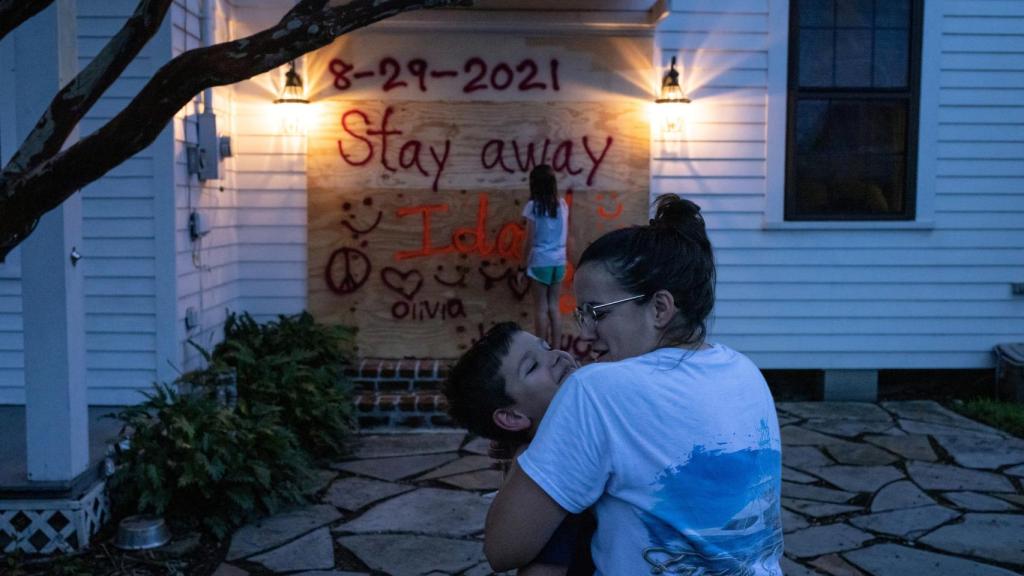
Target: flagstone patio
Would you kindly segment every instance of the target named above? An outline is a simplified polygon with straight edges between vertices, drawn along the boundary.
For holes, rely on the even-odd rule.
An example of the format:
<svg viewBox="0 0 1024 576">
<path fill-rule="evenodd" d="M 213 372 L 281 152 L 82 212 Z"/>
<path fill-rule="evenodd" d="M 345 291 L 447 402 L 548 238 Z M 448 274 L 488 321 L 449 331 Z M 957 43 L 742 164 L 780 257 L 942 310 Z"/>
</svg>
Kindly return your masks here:
<svg viewBox="0 0 1024 576">
<path fill-rule="evenodd" d="M 955 414 L 932 401 L 880 403 L 778 403 L 784 443 L 782 503 L 786 553 L 783 567 L 787 575 L 876 576 L 909 576 L 921 574 L 956 574 L 960 576 L 1011 576 L 1024 570 L 1024 441 Z M 486 494 L 497 488 L 501 475 L 486 456 L 487 442 L 456 431 L 366 435 L 353 459 L 335 464 L 324 476 L 320 504 L 282 514 L 243 528 L 234 535 L 227 558 L 215 576 L 238 576 L 269 571 L 314 576 L 385 574 L 396 576 L 441 575 L 481 576 L 491 574 L 482 552 L 483 523 L 489 502 Z"/>
</svg>

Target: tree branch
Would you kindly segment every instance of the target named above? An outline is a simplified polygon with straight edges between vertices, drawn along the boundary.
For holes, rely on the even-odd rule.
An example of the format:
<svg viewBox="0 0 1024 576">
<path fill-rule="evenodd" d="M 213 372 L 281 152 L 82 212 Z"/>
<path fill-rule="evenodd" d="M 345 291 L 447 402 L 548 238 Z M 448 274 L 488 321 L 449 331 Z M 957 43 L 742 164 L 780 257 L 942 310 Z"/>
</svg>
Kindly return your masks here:
<svg viewBox="0 0 1024 576">
<path fill-rule="evenodd" d="M 110 85 L 114 83 L 158 29 L 170 5 L 172 0 L 140 0 L 133 14 L 93 60 L 74 79 L 61 89 L 0 175 L 0 182 L 25 172 L 57 153 L 74 128 Z"/>
<path fill-rule="evenodd" d="M 2 39 L 10 32 L 15 29 L 27 20 L 50 5 L 54 0 L 0 0 L 0 39 Z"/>
<path fill-rule="evenodd" d="M 318 12 L 309 12 L 323 0 L 303 0 L 275 26 L 242 39 L 185 52 L 162 66 L 133 100 L 111 121 L 69 148 L 30 168 L 18 177 L 0 183 L 0 259 L 30 233 L 35 221 L 45 213 L 55 208 L 82 186 L 97 179 L 150 144 L 159 134 L 170 119 L 197 94 L 206 88 L 235 83 L 273 69 L 297 57 L 327 45 L 343 34 L 406 11 L 442 6 L 471 5 L 471 0 L 354 0 L 345 5 L 325 8 Z"/>
</svg>

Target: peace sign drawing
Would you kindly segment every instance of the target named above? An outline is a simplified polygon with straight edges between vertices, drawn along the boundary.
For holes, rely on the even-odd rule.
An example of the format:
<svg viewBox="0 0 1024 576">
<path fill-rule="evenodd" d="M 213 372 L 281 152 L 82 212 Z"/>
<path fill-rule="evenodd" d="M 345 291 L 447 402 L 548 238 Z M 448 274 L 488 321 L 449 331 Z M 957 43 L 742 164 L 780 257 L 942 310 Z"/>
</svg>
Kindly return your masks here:
<svg viewBox="0 0 1024 576">
<path fill-rule="evenodd" d="M 332 292 L 342 295 L 350 294 L 356 291 L 366 283 L 372 270 L 372 265 L 366 254 L 355 248 L 343 247 L 334 251 L 330 257 L 325 270 L 325 281 Z"/>
</svg>

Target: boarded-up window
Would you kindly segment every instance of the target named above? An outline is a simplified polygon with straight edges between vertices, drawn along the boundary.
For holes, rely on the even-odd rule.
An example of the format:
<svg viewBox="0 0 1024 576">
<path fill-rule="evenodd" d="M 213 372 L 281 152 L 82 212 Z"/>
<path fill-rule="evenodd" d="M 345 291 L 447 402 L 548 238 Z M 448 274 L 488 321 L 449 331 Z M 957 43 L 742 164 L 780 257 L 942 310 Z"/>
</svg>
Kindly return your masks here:
<svg viewBox="0 0 1024 576">
<path fill-rule="evenodd" d="M 785 220 L 912 220 L 915 215 L 915 161 L 922 6 L 920 0 L 797 0 L 791 3 L 787 158 Z"/>
</svg>

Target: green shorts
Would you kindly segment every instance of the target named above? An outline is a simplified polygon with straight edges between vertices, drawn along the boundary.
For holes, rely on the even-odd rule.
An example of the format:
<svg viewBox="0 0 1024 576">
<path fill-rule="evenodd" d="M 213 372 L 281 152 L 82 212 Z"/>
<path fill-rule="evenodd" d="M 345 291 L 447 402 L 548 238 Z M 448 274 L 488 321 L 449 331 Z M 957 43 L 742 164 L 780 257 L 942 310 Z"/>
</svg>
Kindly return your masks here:
<svg viewBox="0 0 1024 576">
<path fill-rule="evenodd" d="M 547 266 L 543 267 L 529 267 L 526 274 L 531 278 L 541 283 L 549 286 L 560 283 L 565 276 L 566 269 L 565 266 Z"/>
</svg>

